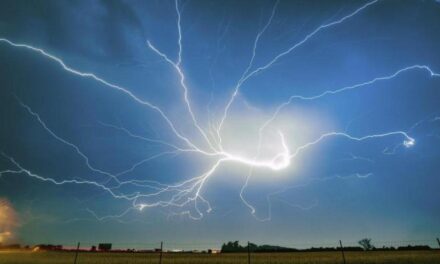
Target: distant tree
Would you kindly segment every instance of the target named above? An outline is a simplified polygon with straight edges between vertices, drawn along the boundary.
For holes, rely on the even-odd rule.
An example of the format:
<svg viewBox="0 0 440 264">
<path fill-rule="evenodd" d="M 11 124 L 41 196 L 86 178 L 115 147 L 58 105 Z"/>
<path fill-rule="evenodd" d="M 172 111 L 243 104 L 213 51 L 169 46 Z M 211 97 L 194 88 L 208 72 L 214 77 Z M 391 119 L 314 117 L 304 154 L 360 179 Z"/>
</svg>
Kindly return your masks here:
<svg viewBox="0 0 440 264">
<path fill-rule="evenodd" d="M 97 250 L 96 251 L 96 246 L 93 245 L 90 250 L 92 252 L 96 252 Z"/>
<path fill-rule="evenodd" d="M 252 252 L 254 252 L 258 250 L 259 246 L 253 243 L 249 243 L 246 247 L 246 250 L 248 246 L 250 248 L 248 249 Z"/>
<path fill-rule="evenodd" d="M 98 249 L 101 251 L 110 251 L 112 248 L 112 244 L 110 243 L 102 243 L 98 244 Z"/>
<path fill-rule="evenodd" d="M 222 245 L 221 251 L 225 253 L 230 252 L 243 252 L 247 251 L 247 247 L 242 247 L 239 243 L 239 241 L 235 241 L 233 242 L 229 242 L 225 244 Z"/>
<path fill-rule="evenodd" d="M 233 247 L 238 249 L 239 247 L 240 249 L 239 241 L 234 241 L 232 244 Z"/>
<path fill-rule="evenodd" d="M 366 252 L 367 251 L 374 249 L 374 247 L 371 242 L 371 239 L 369 238 L 365 238 L 363 239 L 362 239 L 358 242 Z"/>
</svg>

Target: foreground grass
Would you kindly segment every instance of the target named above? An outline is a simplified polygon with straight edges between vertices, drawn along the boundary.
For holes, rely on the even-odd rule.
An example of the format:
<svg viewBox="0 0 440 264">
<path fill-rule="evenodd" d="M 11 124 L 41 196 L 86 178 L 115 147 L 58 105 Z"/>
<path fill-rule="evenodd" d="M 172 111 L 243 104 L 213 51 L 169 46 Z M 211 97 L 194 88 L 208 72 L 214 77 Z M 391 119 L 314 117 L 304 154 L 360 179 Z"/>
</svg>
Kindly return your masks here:
<svg viewBox="0 0 440 264">
<path fill-rule="evenodd" d="M 412 251 L 384 252 L 377 251 L 373 252 L 346 252 L 346 256 L 347 264 L 355 263 L 358 264 L 396 264 L 400 263 L 411 264 L 436 264 L 440 263 L 440 251 Z M 293 263 L 302 264 L 342 264 L 342 258 L 340 252 L 328 252 L 302 253 L 260 253 L 251 255 L 251 263 L 264 264 L 262 263 L 275 264 Z M 32 263 L 43 264 L 71 264 L 74 260 L 74 253 L 64 252 L 0 252 L 0 264 L 28 264 Z M 159 255 L 154 253 L 80 253 L 78 257 L 78 264 L 114 264 L 159 263 Z M 167 264 L 200 264 L 204 263 L 211 264 L 230 264 L 247 263 L 247 254 L 219 254 L 215 255 L 203 254 L 198 254 L 164 253 L 162 263 Z"/>
</svg>

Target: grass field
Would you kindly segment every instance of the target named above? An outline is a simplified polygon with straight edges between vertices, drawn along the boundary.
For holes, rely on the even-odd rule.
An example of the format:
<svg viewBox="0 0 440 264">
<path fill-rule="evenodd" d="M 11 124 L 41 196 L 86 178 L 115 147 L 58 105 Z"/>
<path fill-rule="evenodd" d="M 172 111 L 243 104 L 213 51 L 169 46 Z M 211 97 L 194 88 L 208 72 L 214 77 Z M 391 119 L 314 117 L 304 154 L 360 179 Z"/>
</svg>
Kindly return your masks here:
<svg viewBox="0 0 440 264">
<path fill-rule="evenodd" d="M 375 252 L 346 252 L 346 258 L 347 264 L 355 263 L 366 264 L 380 263 L 393 264 L 401 263 L 410 264 L 436 264 L 440 263 L 440 251 L 410 251 L 388 252 L 373 251 Z M 261 263 L 282 264 L 286 263 L 313 264 L 323 263 L 328 264 L 342 264 L 342 259 L 341 254 L 337 252 L 327 252 L 305 253 L 260 253 L 251 255 L 251 263 Z M 74 260 L 74 253 L 64 252 L 0 252 L 0 264 L 26 264 L 30 263 L 53 264 L 71 264 Z M 155 253 L 80 253 L 78 257 L 78 264 L 104 264 L 159 263 L 159 255 Z M 204 263 L 211 264 L 222 263 L 229 264 L 247 263 L 247 254 L 202 254 L 164 253 L 162 263 L 189 264 L 200 264 Z"/>
</svg>

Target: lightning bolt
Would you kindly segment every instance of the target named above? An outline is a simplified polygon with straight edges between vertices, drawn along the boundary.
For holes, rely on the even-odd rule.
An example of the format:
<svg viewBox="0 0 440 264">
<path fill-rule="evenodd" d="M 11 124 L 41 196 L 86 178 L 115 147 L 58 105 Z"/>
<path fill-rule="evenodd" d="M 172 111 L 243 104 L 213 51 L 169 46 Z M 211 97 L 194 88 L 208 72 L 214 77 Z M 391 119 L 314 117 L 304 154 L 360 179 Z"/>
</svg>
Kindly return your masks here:
<svg viewBox="0 0 440 264">
<path fill-rule="evenodd" d="M 279 60 L 285 56 L 289 54 L 299 47 L 305 43 L 315 35 L 323 30 L 342 23 L 347 20 L 353 17 L 368 7 L 379 1 L 375 0 L 364 5 L 357 9 L 353 12 L 345 16 L 338 20 L 328 23 L 322 25 L 318 27 L 313 31 L 307 35 L 300 41 L 292 46 L 290 48 L 274 57 L 270 62 L 265 65 L 260 67 L 249 73 L 244 75 L 238 82 L 232 95 L 227 103 L 218 129 L 220 135 L 220 132 L 227 117 L 230 108 L 239 92 L 240 89 L 244 82 L 251 78 L 257 74 L 269 68 L 273 65 Z M 256 43 L 259 39 L 257 36 Z M 253 46 L 256 47 L 256 45 Z"/>
<path fill-rule="evenodd" d="M 312 100 L 316 100 L 327 96 L 334 95 L 352 90 L 357 89 L 374 84 L 377 82 L 389 80 L 393 79 L 399 75 L 406 72 L 414 70 L 424 70 L 428 72 L 431 77 L 440 77 L 440 73 L 435 73 L 429 66 L 423 65 L 412 65 L 398 70 L 392 74 L 386 76 L 378 77 L 368 81 L 341 88 L 334 90 L 328 90 L 321 93 L 317 95 L 311 96 L 292 95 L 287 101 L 279 105 L 273 115 L 264 124 L 262 128 L 263 129 L 269 125 L 278 115 L 284 108 L 290 104 L 295 100 L 304 100 L 308 101 Z"/>
<path fill-rule="evenodd" d="M 344 132 L 332 131 L 321 134 L 311 141 L 292 147 L 288 136 L 281 130 L 277 130 L 278 141 L 270 143 L 279 149 L 270 157 L 261 158 L 262 144 L 265 129 L 275 120 L 281 111 L 295 100 L 312 101 L 328 96 L 332 96 L 373 85 L 378 82 L 391 80 L 406 72 L 417 70 L 422 70 L 429 73 L 431 77 L 440 77 L 440 74 L 435 72 L 428 66 L 421 64 L 404 67 L 392 73 L 363 82 L 333 90 L 327 90 L 314 96 L 293 95 L 286 101 L 276 107 L 274 113 L 258 128 L 257 154 L 248 156 L 228 151 L 224 144 L 222 130 L 229 116 L 230 109 L 245 82 L 260 73 L 266 70 L 304 44 L 322 31 L 342 24 L 379 1 L 375 0 L 367 3 L 339 19 L 321 25 L 308 34 L 303 39 L 277 55 L 264 65 L 255 68 L 254 64 L 260 40 L 272 23 L 280 1 L 276 1 L 265 24 L 258 32 L 253 43 L 250 60 L 236 84 L 230 97 L 221 113 L 220 119 L 216 123 L 209 119 L 208 130 L 200 123 L 190 96 L 191 87 L 188 86 L 183 63 L 183 51 L 182 13 L 177 0 L 175 4 L 177 35 L 177 58 L 173 59 L 154 45 L 151 40 L 146 40 L 146 47 L 168 64 L 177 76 L 187 114 L 190 118 L 192 127 L 203 140 L 203 144 L 197 144 L 181 131 L 177 127 L 161 108 L 154 104 L 137 96 L 127 88 L 103 79 L 94 73 L 84 72 L 69 65 L 60 58 L 42 49 L 28 44 L 18 43 L 5 38 L 0 38 L 0 42 L 11 47 L 31 51 L 57 64 L 66 72 L 82 78 L 89 79 L 131 98 L 133 102 L 141 105 L 157 113 L 175 137 L 179 140 L 179 144 L 174 144 L 161 139 L 149 138 L 135 133 L 121 126 L 99 122 L 103 126 L 117 131 L 131 138 L 151 144 L 157 144 L 167 149 L 143 159 L 121 172 L 111 173 L 93 165 L 90 158 L 83 152 L 79 146 L 64 138 L 51 129 L 38 113 L 18 98 L 19 105 L 40 124 L 43 129 L 59 142 L 67 146 L 80 156 L 88 169 L 92 172 L 107 176 L 109 180 L 102 182 L 81 179 L 67 179 L 61 180 L 41 175 L 32 171 L 9 155 L 2 153 L 3 158 L 9 161 L 13 169 L 0 170 L 0 176 L 8 174 L 15 175 L 23 175 L 59 186 L 72 184 L 89 186 L 99 189 L 114 198 L 131 202 L 131 207 L 119 214 L 102 216 L 89 209 L 86 210 L 98 221 L 123 217 L 133 210 L 141 211 L 146 208 L 161 207 L 180 208 L 178 215 L 184 215 L 196 220 L 201 218 L 212 210 L 210 203 L 203 195 L 206 183 L 225 164 L 238 164 L 250 170 L 240 191 L 240 198 L 255 217 L 256 208 L 244 198 L 244 194 L 254 170 L 263 169 L 275 173 L 290 167 L 293 159 L 305 151 L 333 138 L 339 138 L 360 143 L 365 141 L 393 137 L 401 139 L 400 145 L 410 149 L 417 141 L 410 136 L 412 128 L 408 131 L 398 130 L 358 136 Z M 124 175 L 136 171 L 138 167 L 152 160 L 168 155 L 182 155 L 188 153 L 195 154 L 212 159 L 210 165 L 200 174 L 174 184 L 166 184 L 148 179 L 138 180 L 122 180 Z M 292 188 L 285 188 L 267 196 L 269 207 L 269 217 L 262 220 L 271 220 L 271 200 L 277 195 Z M 367 178 L 372 174 L 356 174 L 349 176 L 336 176 L 332 178 L 344 179 L 353 177 L 360 178 Z M 126 185 L 138 187 L 136 191 L 129 193 L 122 190 Z M 305 210 L 310 207 L 295 206 Z M 352 159 L 361 159 L 352 154 Z M 195 210 L 195 216 L 188 208 Z M 283 201 L 291 206 L 295 205 Z"/>
<path fill-rule="evenodd" d="M 14 47 L 27 49 L 34 52 L 38 53 L 51 60 L 57 63 L 66 71 L 75 75 L 86 78 L 90 78 L 108 87 L 119 91 L 125 94 L 138 103 L 145 106 L 150 108 L 158 113 L 165 121 L 169 126 L 176 136 L 185 142 L 191 147 L 197 150 L 200 150 L 188 140 L 189 139 L 180 134 L 176 129 L 174 125 L 171 121 L 160 108 L 153 104 L 147 101 L 142 100 L 126 88 L 109 82 L 99 77 L 93 73 L 83 72 L 72 68 L 66 65 L 64 61 L 58 57 L 49 53 L 42 49 L 26 44 L 16 43 L 4 38 L 0 38 L 0 42 L 5 43 L 9 45 Z"/>
</svg>

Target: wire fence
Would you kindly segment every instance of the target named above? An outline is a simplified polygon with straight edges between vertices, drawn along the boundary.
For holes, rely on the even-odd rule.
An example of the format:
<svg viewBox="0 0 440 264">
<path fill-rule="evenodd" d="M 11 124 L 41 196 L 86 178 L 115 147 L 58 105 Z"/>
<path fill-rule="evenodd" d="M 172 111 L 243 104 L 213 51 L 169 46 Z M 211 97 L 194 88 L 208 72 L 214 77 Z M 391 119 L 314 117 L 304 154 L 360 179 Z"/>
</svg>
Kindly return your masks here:
<svg viewBox="0 0 440 264">
<path fill-rule="evenodd" d="M 205 242 L 169 242 L 165 241 L 149 242 L 121 242 L 113 243 L 110 241 L 80 241 L 80 251 L 89 251 L 94 247 L 98 248 L 99 244 L 106 243 L 112 243 L 112 250 L 119 251 L 158 251 L 161 247 L 162 242 L 162 249 L 167 252 L 192 251 L 200 252 L 203 251 L 207 251 L 210 249 L 220 250 L 223 244 L 218 242 L 209 241 Z M 389 241 L 372 240 L 372 244 L 376 249 L 389 248 L 395 248 L 413 246 L 427 246 L 433 249 L 440 248 L 440 242 L 437 237 L 432 239 L 414 240 L 387 240 Z M 309 242 L 301 243 L 271 243 L 251 242 L 258 245 L 267 244 L 275 244 L 281 247 L 303 250 L 313 248 L 336 248 L 340 247 L 340 243 L 338 239 L 335 241 L 329 241 L 318 243 Z M 346 241 L 342 240 L 343 247 L 360 247 L 359 241 Z M 63 243 L 62 248 L 66 250 L 76 250 L 77 246 L 77 242 L 73 243 Z M 40 245 L 57 245 L 52 243 L 43 243 Z"/>
<path fill-rule="evenodd" d="M 65 256 L 69 259 L 67 263 L 75 263 L 73 264 L 87 263 L 91 258 L 99 258 L 103 256 L 106 258 L 113 258 L 112 253 L 133 253 L 121 255 L 128 261 L 134 263 L 155 263 L 170 262 L 174 263 L 174 259 L 182 256 L 200 258 L 207 257 L 211 254 L 223 253 L 218 258 L 228 258 L 228 253 L 221 252 L 222 244 L 217 242 L 138 242 L 98 243 L 95 241 L 82 241 L 75 243 L 67 243 L 62 245 L 46 244 L 41 244 L 30 247 L 26 247 L 27 250 L 47 252 L 48 251 L 63 252 Z M 234 258 L 240 258 L 240 263 L 246 263 L 250 264 L 254 261 L 260 263 L 257 260 L 262 256 L 258 253 L 303 252 L 333 252 L 332 256 L 338 259 L 337 263 L 342 263 L 346 264 L 353 254 L 348 252 L 358 251 L 362 251 L 363 249 L 358 241 L 344 241 L 338 240 L 333 242 L 329 241 L 324 243 L 292 243 L 279 245 L 285 249 L 291 249 L 291 251 L 261 251 L 255 250 L 260 243 L 248 243 L 237 247 L 241 250 L 235 253 L 240 253 L 239 257 L 235 256 Z M 437 255 L 440 248 L 440 241 L 438 237 L 433 239 L 413 240 L 372 241 L 372 251 L 393 251 L 393 252 L 413 250 L 431 250 Z M 111 255 L 102 255 L 101 253 L 107 253 Z M 215 263 L 222 263 L 220 259 Z M 98 254 L 90 254 L 95 252 Z"/>
</svg>

